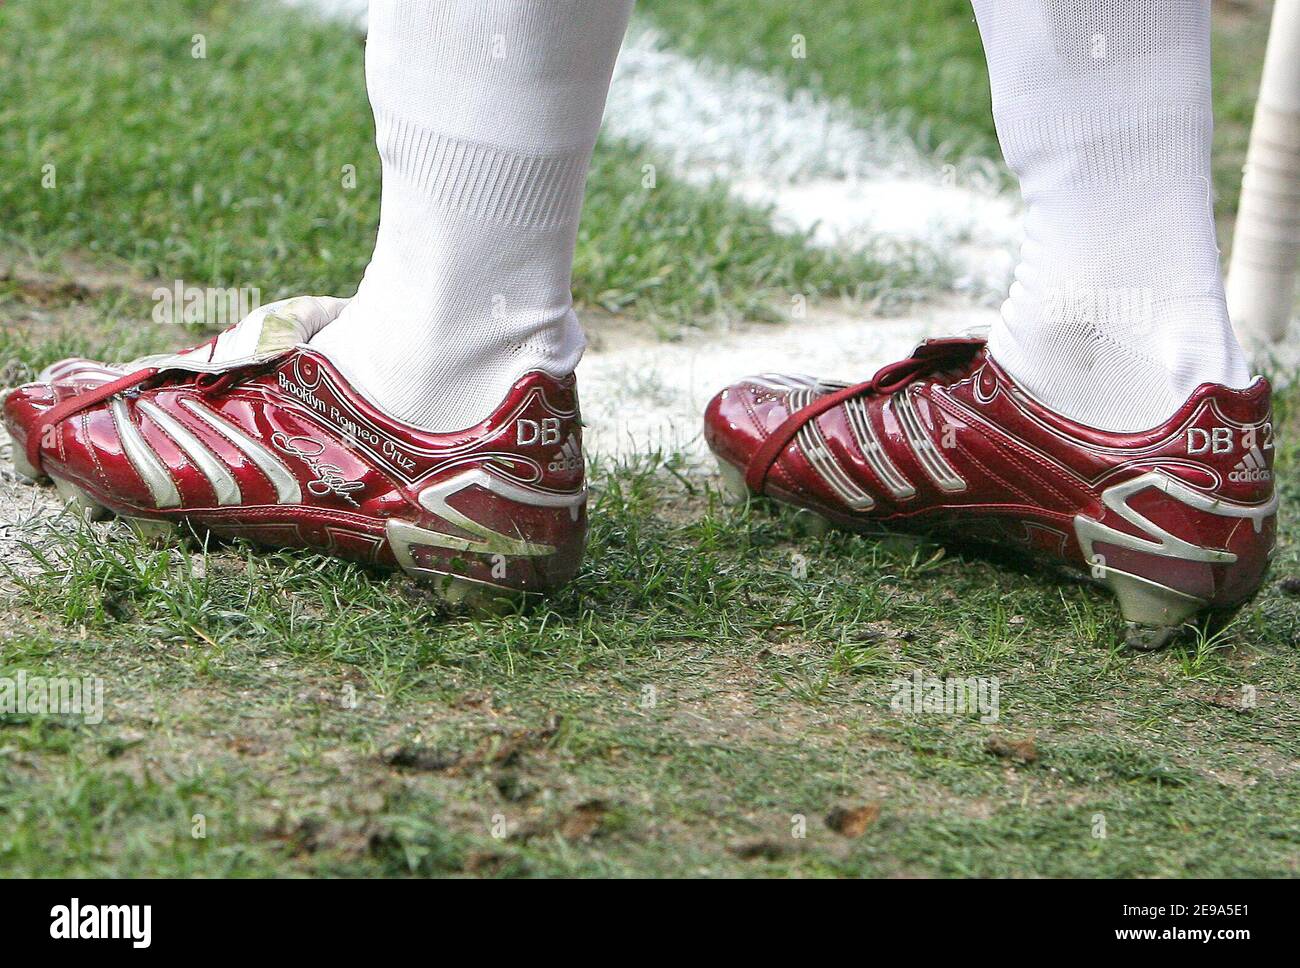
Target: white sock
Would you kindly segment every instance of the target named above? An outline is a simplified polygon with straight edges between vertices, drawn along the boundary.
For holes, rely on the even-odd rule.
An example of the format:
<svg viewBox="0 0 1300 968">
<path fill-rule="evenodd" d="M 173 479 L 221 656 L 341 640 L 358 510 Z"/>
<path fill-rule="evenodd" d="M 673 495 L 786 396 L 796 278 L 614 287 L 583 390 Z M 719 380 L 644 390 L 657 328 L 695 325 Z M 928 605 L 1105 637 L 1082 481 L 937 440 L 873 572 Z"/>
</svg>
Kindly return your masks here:
<svg viewBox="0 0 1300 968">
<path fill-rule="evenodd" d="M 1210 0 L 973 0 L 988 62 L 996 127 L 1005 158 L 1020 179 L 1026 207 L 1024 244 L 1015 282 L 990 337 L 990 352 L 1031 394 L 1068 417 L 1103 429 L 1133 432 L 1163 423 L 1204 381 L 1242 387 L 1251 381 L 1247 363 L 1228 322 L 1213 219 L 1210 156 L 1212 125 L 1210 61 Z"/>
<path fill-rule="evenodd" d="M 358 291 L 339 318 L 312 341 L 363 392 L 397 418 L 437 431 L 463 429 L 489 415 L 518 377 L 536 368 L 560 377 L 574 370 L 585 341 L 571 305 L 571 264 L 589 159 L 596 139 L 614 62 L 633 0 L 371 0 L 366 61 L 367 85 L 375 117 L 383 180 L 380 222 L 375 250 Z"/>
</svg>

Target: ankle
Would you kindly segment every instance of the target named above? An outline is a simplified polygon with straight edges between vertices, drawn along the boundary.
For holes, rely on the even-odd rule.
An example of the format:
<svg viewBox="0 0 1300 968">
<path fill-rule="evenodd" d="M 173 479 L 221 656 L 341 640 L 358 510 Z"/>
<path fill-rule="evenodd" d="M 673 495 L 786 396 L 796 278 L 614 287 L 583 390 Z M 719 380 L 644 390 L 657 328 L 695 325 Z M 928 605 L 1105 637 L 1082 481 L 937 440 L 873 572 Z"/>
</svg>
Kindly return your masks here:
<svg viewBox="0 0 1300 968">
<path fill-rule="evenodd" d="M 430 432 L 450 432 L 471 427 L 485 419 L 521 377 L 536 370 L 558 378 L 572 374 L 585 344 L 581 328 L 571 307 L 562 311 L 556 319 L 538 318 L 534 311 L 527 320 L 512 318 L 505 327 L 494 327 L 491 317 L 473 319 L 462 314 L 430 313 L 424 310 L 400 317 L 377 313 L 364 301 L 354 300 L 340 318 L 311 341 L 311 346 L 338 368 L 365 397 L 394 418 Z"/>
</svg>

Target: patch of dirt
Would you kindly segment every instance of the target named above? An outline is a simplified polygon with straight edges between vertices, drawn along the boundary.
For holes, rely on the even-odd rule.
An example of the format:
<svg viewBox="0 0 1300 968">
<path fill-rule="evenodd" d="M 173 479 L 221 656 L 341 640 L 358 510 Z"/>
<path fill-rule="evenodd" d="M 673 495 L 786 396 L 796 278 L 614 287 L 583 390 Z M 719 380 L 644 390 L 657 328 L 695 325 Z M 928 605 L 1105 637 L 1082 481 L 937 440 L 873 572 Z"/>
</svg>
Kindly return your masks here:
<svg viewBox="0 0 1300 968">
<path fill-rule="evenodd" d="M 61 254 L 58 269 L 45 268 L 24 257 L 12 255 L 0 255 L 0 293 L 9 293 L 29 305 L 51 308 L 85 302 L 98 297 L 118 293 L 134 295 L 143 300 L 151 300 L 153 291 L 171 285 L 160 280 L 145 280 L 123 268 L 110 266 L 81 253 Z"/>
<path fill-rule="evenodd" d="M 772 861 L 782 859 L 791 855 L 795 851 L 792 845 L 765 838 L 759 838 L 740 841 L 727 846 L 728 851 L 742 860 L 754 860 L 759 859 Z"/>
<path fill-rule="evenodd" d="M 65 280 L 30 280 L 16 279 L 0 270 L 0 287 L 4 287 L 9 294 L 24 304 L 44 308 L 58 307 L 86 301 L 94 296 L 90 289 L 76 282 Z"/>
<path fill-rule="evenodd" d="M 986 751 L 998 757 L 1011 760 L 1022 765 L 1032 764 L 1038 760 L 1038 753 L 1036 741 L 1033 737 L 1018 740 L 999 735 L 993 735 L 986 740 L 985 747 Z"/>
<path fill-rule="evenodd" d="M 382 757 L 384 762 L 399 769 L 439 773 L 449 776 L 462 776 L 488 766 L 513 766 L 524 753 L 544 748 L 560 729 L 559 717 L 552 717 L 543 727 L 536 729 L 523 729 L 510 732 L 496 732 L 484 737 L 472 751 L 463 752 L 424 748 L 417 745 L 401 745 L 385 751 Z"/>
<path fill-rule="evenodd" d="M 360 859 L 373 852 L 376 843 L 386 835 L 386 831 L 376 818 L 383 806 L 382 799 L 377 807 L 367 804 L 351 804 L 346 807 L 344 819 L 340 819 L 314 814 L 296 819 L 285 816 L 267 834 L 268 838 L 283 841 L 291 855 L 309 855 L 327 851 L 341 860 Z"/>
<path fill-rule="evenodd" d="M 836 806 L 825 818 L 825 823 L 828 828 L 847 838 L 859 838 L 878 820 L 882 810 L 880 802 L 872 802 L 856 807 L 848 807 Z"/>
<path fill-rule="evenodd" d="M 529 840 L 554 834 L 571 843 L 587 843 L 605 832 L 606 823 L 611 811 L 611 804 L 603 799 L 591 799 L 580 803 L 571 809 L 562 812 L 557 816 L 525 822 L 512 835 L 510 839 L 525 842 Z"/>
</svg>

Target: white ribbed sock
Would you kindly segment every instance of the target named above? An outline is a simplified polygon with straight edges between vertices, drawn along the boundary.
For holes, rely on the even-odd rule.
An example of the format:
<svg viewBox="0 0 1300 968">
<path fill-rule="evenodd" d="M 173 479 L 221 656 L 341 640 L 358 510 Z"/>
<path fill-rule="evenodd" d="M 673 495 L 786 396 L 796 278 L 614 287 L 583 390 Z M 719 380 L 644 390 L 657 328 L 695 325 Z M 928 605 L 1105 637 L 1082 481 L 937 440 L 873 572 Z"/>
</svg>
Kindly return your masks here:
<svg viewBox="0 0 1300 968">
<path fill-rule="evenodd" d="M 973 0 L 988 62 L 996 127 L 1006 161 L 1019 177 L 1026 207 L 1024 244 L 1011 293 L 990 336 L 990 352 L 1031 394 L 1068 417 L 1106 430 L 1133 431 L 1161 424 L 1204 381 L 1244 387 L 1251 377 L 1226 312 L 1213 217 L 1209 159 L 1212 133 L 1209 0 Z"/>
<path fill-rule="evenodd" d="M 375 118 L 383 178 L 380 223 L 375 250 L 355 298 L 312 343 L 376 403 L 400 419 L 434 430 L 461 430 L 488 415 L 516 379 L 534 368 L 562 376 L 575 367 L 585 343 L 571 304 L 571 264 L 587 171 L 618 49 L 633 0 L 371 0 L 366 61 L 367 84 Z"/>
</svg>

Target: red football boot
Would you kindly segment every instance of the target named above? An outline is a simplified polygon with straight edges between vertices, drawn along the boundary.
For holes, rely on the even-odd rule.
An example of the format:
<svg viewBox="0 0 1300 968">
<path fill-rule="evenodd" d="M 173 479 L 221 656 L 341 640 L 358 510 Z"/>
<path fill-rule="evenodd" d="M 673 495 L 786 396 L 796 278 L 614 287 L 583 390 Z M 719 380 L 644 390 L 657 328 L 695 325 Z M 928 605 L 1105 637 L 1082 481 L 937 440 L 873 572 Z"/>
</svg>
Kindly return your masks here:
<svg viewBox="0 0 1300 968">
<path fill-rule="evenodd" d="M 5 422 L 14 441 L 15 469 L 29 478 L 51 477 L 64 496 L 91 517 L 117 514 L 147 531 L 170 530 L 185 524 L 223 536 L 238 536 L 271 546 L 312 548 L 371 564 L 398 567 L 451 600 L 485 604 L 555 589 L 573 577 L 581 561 L 586 529 L 586 497 L 580 421 L 574 380 L 532 371 L 516 382 L 495 412 L 475 426 L 453 433 L 430 433 L 391 418 L 360 394 L 326 359 L 298 341 L 304 330 L 273 314 L 258 322 L 266 332 L 228 338 L 239 355 L 217 362 L 211 348 L 142 361 L 147 364 L 119 376 L 84 361 L 46 382 L 19 387 L 4 399 Z"/>
<path fill-rule="evenodd" d="M 1165 644 L 1177 628 L 1203 609 L 1235 606 L 1260 588 L 1274 545 L 1278 502 L 1272 475 L 1274 447 L 1269 383 L 1261 378 L 1243 391 L 1203 384 L 1166 423 L 1140 433 L 1114 433 L 1088 428 L 1056 414 L 1024 393 L 987 353 L 983 338 L 927 340 L 910 358 L 883 368 L 871 381 L 855 385 L 769 375 L 740 382 L 717 395 L 707 407 L 704 432 L 730 490 L 738 496 L 761 494 L 814 511 L 836 525 L 862 531 L 882 524 L 911 529 L 943 529 L 1015 546 L 1086 570 L 1115 592 L 1134 646 L 1152 648 Z"/>
</svg>

